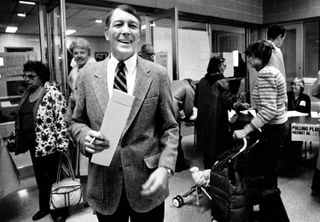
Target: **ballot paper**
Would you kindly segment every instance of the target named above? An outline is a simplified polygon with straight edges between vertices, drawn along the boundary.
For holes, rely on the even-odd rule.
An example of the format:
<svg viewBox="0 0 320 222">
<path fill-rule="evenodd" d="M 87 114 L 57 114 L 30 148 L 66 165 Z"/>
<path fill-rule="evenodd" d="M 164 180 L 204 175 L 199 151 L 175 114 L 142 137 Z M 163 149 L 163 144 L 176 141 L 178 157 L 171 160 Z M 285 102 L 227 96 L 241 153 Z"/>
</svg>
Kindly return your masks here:
<svg viewBox="0 0 320 222">
<path fill-rule="evenodd" d="M 91 162 L 101 165 L 106 166 L 110 166 L 113 157 L 119 142 L 122 133 L 126 123 L 135 97 L 128 94 L 118 90 L 114 89 L 113 94 L 107 106 L 101 126 L 100 131 L 109 141 L 109 148 L 104 150 L 101 152 L 93 154 Z"/>
</svg>

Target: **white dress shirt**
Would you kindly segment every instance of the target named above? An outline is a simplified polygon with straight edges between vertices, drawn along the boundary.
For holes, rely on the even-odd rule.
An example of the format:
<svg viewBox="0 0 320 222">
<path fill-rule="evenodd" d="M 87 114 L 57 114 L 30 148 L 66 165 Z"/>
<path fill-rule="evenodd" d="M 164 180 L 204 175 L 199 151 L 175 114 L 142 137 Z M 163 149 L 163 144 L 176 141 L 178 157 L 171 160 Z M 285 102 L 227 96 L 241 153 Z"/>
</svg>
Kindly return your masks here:
<svg viewBox="0 0 320 222">
<path fill-rule="evenodd" d="M 129 95 L 133 95 L 133 92 L 135 83 L 136 75 L 137 57 L 137 53 L 134 54 L 134 55 L 125 61 L 124 60 L 125 66 L 125 70 L 127 85 L 127 92 Z M 108 92 L 111 98 L 113 91 L 114 79 L 117 72 L 117 66 L 119 62 L 111 53 L 111 55 L 107 65 L 107 74 L 108 88 Z"/>
</svg>

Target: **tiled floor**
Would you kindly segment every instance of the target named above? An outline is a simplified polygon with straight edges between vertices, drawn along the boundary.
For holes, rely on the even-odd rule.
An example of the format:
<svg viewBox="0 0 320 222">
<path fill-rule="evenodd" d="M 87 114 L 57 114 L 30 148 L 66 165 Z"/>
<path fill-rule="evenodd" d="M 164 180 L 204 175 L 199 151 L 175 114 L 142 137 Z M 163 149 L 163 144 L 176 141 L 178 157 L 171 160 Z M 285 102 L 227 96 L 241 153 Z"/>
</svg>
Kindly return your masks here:
<svg viewBox="0 0 320 222">
<path fill-rule="evenodd" d="M 313 170 L 314 161 L 304 161 L 298 166 L 290 168 L 286 173 L 279 178 L 280 189 L 282 190 L 282 197 L 291 221 L 294 222 L 320 222 L 320 198 L 315 198 L 310 195 L 310 187 Z M 172 198 L 177 195 L 181 195 L 188 191 L 192 185 L 192 179 L 189 171 L 184 171 L 180 173 L 176 173 L 170 182 L 170 195 L 166 201 L 166 211 L 165 222 L 209 222 L 211 218 L 210 213 L 210 201 L 205 197 L 200 197 L 200 205 L 196 205 L 196 198 L 192 195 L 185 199 L 185 204 L 180 208 L 175 208 L 172 204 Z M 31 217 L 37 211 L 37 195 L 38 193 L 34 177 L 23 179 L 19 190 L 8 195 L 4 198 L 0 200 L 0 222 L 28 222 L 32 221 Z M 66 220 L 69 222 L 95 222 L 97 220 L 91 208 L 75 207 L 70 210 L 70 217 Z M 192 165 L 202 167 L 202 162 L 200 156 L 193 150 L 193 137 L 187 136 L 183 140 L 186 157 Z M 38 221 L 40 222 L 52 222 L 50 215 Z"/>
</svg>

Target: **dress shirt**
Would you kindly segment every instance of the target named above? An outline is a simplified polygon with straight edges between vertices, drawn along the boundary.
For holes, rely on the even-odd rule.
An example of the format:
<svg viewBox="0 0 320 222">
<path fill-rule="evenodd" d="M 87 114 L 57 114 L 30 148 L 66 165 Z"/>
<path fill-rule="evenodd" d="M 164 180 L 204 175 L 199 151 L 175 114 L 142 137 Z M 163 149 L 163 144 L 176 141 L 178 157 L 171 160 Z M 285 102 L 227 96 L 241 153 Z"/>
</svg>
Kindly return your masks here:
<svg viewBox="0 0 320 222">
<path fill-rule="evenodd" d="M 127 85 L 127 90 L 129 95 L 133 95 L 134 86 L 136 77 L 137 56 L 137 53 L 134 54 L 134 55 L 125 61 L 124 60 L 125 66 L 125 70 Z M 114 80 L 117 70 L 117 66 L 119 62 L 111 53 L 111 55 L 107 65 L 107 74 L 108 88 L 108 92 L 111 98 L 113 91 Z"/>
</svg>

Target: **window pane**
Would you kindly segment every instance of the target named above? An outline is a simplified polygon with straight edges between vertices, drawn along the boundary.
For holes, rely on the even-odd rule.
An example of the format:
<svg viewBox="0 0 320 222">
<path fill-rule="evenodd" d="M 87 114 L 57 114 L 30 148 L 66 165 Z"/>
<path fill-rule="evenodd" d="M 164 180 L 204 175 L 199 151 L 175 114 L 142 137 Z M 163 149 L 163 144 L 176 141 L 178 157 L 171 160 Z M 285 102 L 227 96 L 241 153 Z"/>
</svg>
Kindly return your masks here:
<svg viewBox="0 0 320 222">
<path fill-rule="evenodd" d="M 304 60 L 304 67 L 305 69 L 304 73 L 304 77 L 315 77 L 315 76 L 319 69 L 319 21 L 315 21 L 311 22 L 306 22 L 304 25 L 304 43 L 305 47 L 304 52 L 305 57 Z"/>
</svg>

